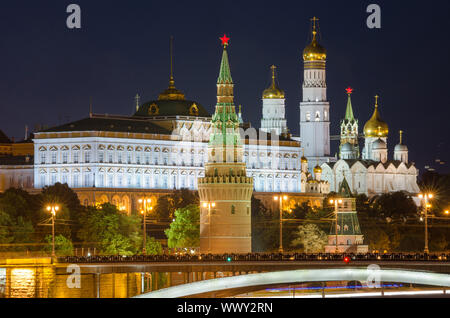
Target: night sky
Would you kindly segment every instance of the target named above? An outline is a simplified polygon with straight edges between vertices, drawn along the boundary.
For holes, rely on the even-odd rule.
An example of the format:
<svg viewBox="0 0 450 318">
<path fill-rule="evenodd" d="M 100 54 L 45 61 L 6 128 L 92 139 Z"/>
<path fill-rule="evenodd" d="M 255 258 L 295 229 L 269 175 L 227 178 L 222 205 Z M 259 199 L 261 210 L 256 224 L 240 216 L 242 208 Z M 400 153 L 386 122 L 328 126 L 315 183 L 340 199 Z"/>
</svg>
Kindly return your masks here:
<svg viewBox="0 0 450 318">
<path fill-rule="evenodd" d="M 174 35 L 175 86 L 186 94 L 186 98 L 197 101 L 212 113 L 215 105 L 216 83 L 222 51 L 219 38 L 225 33 L 231 38 L 229 52 L 232 75 L 235 85 L 235 105 L 242 104 L 244 120 L 259 128 L 262 109 L 261 94 L 270 84 L 270 65 L 277 64 L 280 87 L 286 91 L 288 127 L 295 136 L 299 133 L 299 104 L 301 100 L 302 66 L 302 51 L 310 39 L 310 17 L 320 17 L 320 42 L 328 50 L 327 73 L 328 97 L 331 104 L 331 135 L 339 134 L 339 122 L 344 117 L 347 98 L 345 87 L 352 86 L 355 90 L 352 96 L 355 115 L 360 121 L 360 131 L 373 112 L 374 95 L 380 95 L 381 116 L 390 126 L 389 146 L 391 159 L 400 128 L 405 131 L 405 143 L 409 146 L 410 158 L 423 173 L 425 164 L 438 168 L 437 159 L 447 162 L 438 169 L 449 173 L 450 155 L 449 138 L 450 112 L 450 47 L 448 34 L 450 30 L 450 0 L 412 1 L 351 0 L 307 1 L 184 1 L 28 0 L 1 1 L 0 8 L 0 127 L 8 136 L 23 140 L 25 124 L 32 128 L 38 124 L 51 126 L 88 117 L 90 96 L 95 113 L 130 115 L 134 108 L 134 97 L 138 92 L 142 97 L 142 102 L 157 99 L 158 94 L 168 86 L 169 60 L 169 37 Z M 82 11 L 82 30 L 71 30 L 66 27 L 66 7 L 71 3 L 80 4 Z M 366 8 L 369 3 L 378 3 L 382 9 L 382 30 L 368 29 Z M 338 146 L 336 141 L 331 149 L 334 155 Z"/>
</svg>

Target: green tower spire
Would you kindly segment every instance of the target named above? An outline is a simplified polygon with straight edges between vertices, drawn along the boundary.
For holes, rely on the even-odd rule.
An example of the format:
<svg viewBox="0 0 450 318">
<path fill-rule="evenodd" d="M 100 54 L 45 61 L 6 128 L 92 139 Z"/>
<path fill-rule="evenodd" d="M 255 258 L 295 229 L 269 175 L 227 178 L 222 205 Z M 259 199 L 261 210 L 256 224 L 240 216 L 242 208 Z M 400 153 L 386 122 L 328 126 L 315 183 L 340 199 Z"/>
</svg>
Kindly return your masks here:
<svg viewBox="0 0 450 318">
<path fill-rule="evenodd" d="M 229 38 L 225 35 L 221 39 L 223 47 L 223 51 L 219 74 L 217 82 L 217 101 L 215 113 L 212 117 L 212 132 L 210 136 L 209 147 L 219 147 L 231 152 L 230 147 L 242 146 L 242 142 L 240 136 L 239 127 L 240 121 L 235 109 L 234 100 L 233 85 L 227 51 L 227 49 Z M 240 161 L 241 157 L 240 150 L 238 155 L 236 154 L 235 159 L 236 163 Z M 225 152 L 222 155 L 223 158 L 227 157 Z M 233 151 L 237 151 L 235 148 Z M 217 153 L 218 151 L 213 152 Z"/>
<path fill-rule="evenodd" d="M 232 80 L 230 68 L 228 58 L 227 49 L 227 45 L 229 44 L 224 44 L 224 49 L 223 51 L 221 63 L 219 75 L 217 82 L 217 84 L 233 84 L 233 80 Z"/>
<path fill-rule="evenodd" d="M 351 122 L 355 120 L 352 105 L 351 98 L 351 94 L 353 90 L 354 89 L 349 88 L 347 89 L 348 99 L 347 107 L 346 111 L 345 118 L 348 122 Z"/>
</svg>

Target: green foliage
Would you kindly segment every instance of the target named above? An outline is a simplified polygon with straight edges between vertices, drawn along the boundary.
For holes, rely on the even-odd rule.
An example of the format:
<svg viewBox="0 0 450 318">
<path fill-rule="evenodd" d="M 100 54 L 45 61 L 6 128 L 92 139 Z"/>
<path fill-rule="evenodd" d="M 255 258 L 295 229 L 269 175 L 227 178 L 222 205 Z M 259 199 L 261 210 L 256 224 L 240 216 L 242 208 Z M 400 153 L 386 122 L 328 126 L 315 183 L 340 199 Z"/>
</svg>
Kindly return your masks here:
<svg viewBox="0 0 450 318">
<path fill-rule="evenodd" d="M 252 195 L 251 207 L 252 219 L 251 223 L 252 227 L 252 248 L 253 252 L 261 252 L 274 251 L 278 249 L 279 235 L 278 219 L 272 211 L 268 210 L 261 200 L 257 199 Z"/>
<path fill-rule="evenodd" d="M 300 247 L 304 253 L 319 253 L 324 251 L 325 246 L 328 242 L 328 238 L 327 234 L 323 231 L 315 224 L 307 224 L 298 226 L 298 230 L 295 234 L 295 238 L 292 242 L 291 245 L 295 247 Z"/>
<path fill-rule="evenodd" d="M 376 214 L 384 218 L 389 218 L 393 220 L 405 220 L 412 217 L 416 217 L 417 213 L 417 207 L 413 200 L 402 192 L 396 192 L 394 193 L 390 193 L 379 196 L 375 201 L 373 205 L 373 208 Z"/>
<path fill-rule="evenodd" d="M 200 210 L 198 205 L 191 204 L 185 207 L 186 208 L 181 208 L 175 211 L 175 221 L 171 223 L 170 228 L 165 230 L 165 233 L 168 238 L 168 246 L 171 248 L 188 248 L 198 247 L 200 244 Z"/>
<path fill-rule="evenodd" d="M 388 235 L 382 228 L 374 226 L 370 226 L 372 227 L 367 227 L 364 233 L 365 241 L 365 242 L 369 247 L 369 251 L 371 251 L 375 250 L 381 252 L 385 251 L 385 250 L 389 251 L 390 249 L 390 245 L 391 243 Z"/>
<path fill-rule="evenodd" d="M 56 235 L 55 238 L 55 254 L 58 256 L 69 256 L 73 255 L 73 245 L 71 240 L 62 235 Z M 49 235 L 45 237 L 45 242 L 47 243 L 44 248 L 44 249 L 47 253 L 51 253 L 52 249 L 52 237 L 53 236 Z"/>
<path fill-rule="evenodd" d="M 176 210 L 186 207 L 190 205 L 200 205 L 199 200 L 198 193 L 187 189 L 182 189 L 180 190 L 175 190 L 172 194 L 160 197 L 157 202 L 155 209 L 155 214 L 158 219 L 173 219 L 174 214 Z"/>
<path fill-rule="evenodd" d="M 136 216 L 129 216 L 122 213 L 118 210 L 116 206 L 107 203 L 102 205 L 98 208 L 94 207 L 89 207 L 80 217 L 80 228 L 78 232 L 78 238 L 85 242 L 96 242 L 100 243 L 100 252 L 107 255 L 129 255 L 134 254 L 141 249 L 142 236 L 140 232 L 141 219 Z"/>
<path fill-rule="evenodd" d="M 156 240 L 154 237 L 149 237 L 151 238 L 147 238 L 146 247 L 146 251 L 147 255 L 161 255 L 163 251 L 163 249 L 161 243 L 157 241 Z"/>
<path fill-rule="evenodd" d="M 6 244 L 11 243 L 14 239 L 10 232 L 10 228 L 12 223 L 11 217 L 6 213 L 1 210 L 0 211 L 0 244 Z"/>
</svg>

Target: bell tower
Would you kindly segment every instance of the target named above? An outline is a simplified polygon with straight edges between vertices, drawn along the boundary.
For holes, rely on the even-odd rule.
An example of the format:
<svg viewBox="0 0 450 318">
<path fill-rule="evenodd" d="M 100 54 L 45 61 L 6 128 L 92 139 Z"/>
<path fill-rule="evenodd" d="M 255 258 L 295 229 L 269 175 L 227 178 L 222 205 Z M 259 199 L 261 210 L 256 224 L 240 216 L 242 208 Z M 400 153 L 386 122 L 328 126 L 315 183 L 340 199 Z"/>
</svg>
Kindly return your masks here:
<svg viewBox="0 0 450 318">
<path fill-rule="evenodd" d="M 318 20 L 315 16 L 312 20 L 313 24 L 312 33 L 312 42 L 303 50 L 304 69 L 303 92 L 303 100 L 300 105 L 300 135 L 302 146 L 305 150 L 305 156 L 312 162 L 314 161 L 325 162 L 330 153 L 330 120 L 329 111 L 330 105 L 327 99 L 326 68 L 327 53 L 325 48 L 318 43 L 317 36 L 318 36 L 317 25 Z"/>
</svg>

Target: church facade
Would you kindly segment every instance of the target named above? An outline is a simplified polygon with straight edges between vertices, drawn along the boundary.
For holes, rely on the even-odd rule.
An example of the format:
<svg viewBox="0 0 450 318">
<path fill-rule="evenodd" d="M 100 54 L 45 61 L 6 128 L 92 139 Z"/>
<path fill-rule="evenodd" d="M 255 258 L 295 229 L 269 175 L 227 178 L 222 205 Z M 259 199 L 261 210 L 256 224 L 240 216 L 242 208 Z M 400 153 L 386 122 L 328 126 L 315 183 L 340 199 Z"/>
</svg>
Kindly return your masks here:
<svg viewBox="0 0 450 318">
<path fill-rule="evenodd" d="M 323 163 L 322 168 L 322 178 L 329 183 L 331 191 L 336 193 L 345 178 L 352 192 L 358 194 L 365 194 L 371 197 L 391 192 L 402 191 L 413 195 L 420 192 L 417 182 L 418 171 L 414 165 L 409 162 L 407 146 L 403 144 L 403 132 L 400 130 L 400 141 L 395 147 L 393 159 L 389 159 L 387 145 L 389 130 L 388 124 L 382 120 L 379 109 L 378 96 L 376 96 L 374 114 L 364 126 L 364 147 L 361 154 L 359 148 L 359 140 L 358 121 L 354 116 L 351 100 L 352 89 L 347 89 L 348 100 L 345 118 L 341 122 L 340 160 L 332 163 Z"/>
</svg>

